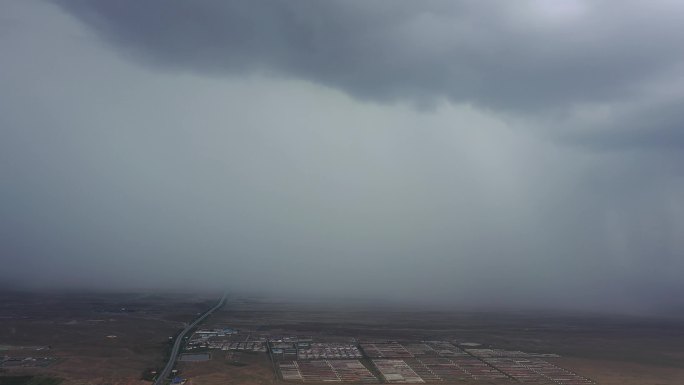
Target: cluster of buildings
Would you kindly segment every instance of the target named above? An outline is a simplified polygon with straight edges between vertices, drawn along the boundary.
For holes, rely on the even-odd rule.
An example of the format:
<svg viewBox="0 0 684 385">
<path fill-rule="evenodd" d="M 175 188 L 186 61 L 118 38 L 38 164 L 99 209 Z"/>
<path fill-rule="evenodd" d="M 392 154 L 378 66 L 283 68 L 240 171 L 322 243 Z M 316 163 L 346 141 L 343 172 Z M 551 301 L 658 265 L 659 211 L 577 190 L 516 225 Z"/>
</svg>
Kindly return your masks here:
<svg viewBox="0 0 684 385">
<path fill-rule="evenodd" d="M 234 352 L 268 352 L 282 380 L 299 382 L 414 383 L 455 382 L 472 380 L 487 381 L 507 380 L 536 385 L 590 385 L 592 381 L 568 370 L 559 367 L 543 359 L 558 356 L 551 354 L 540 354 L 485 348 L 476 343 L 454 343 L 447 341 L 419 341 L 409 342 L 387 341 L 366 341 L 359 344 L 346 342 L 315 342 L 311 339 L 294 336 L 240 336 L 237 330 L 229 328 L 202 329 L 195 332 L 186 345 L 186 350 L 201 349 L 218 349 Z M 183 361 L 199 361 L 207 359 L 209 355 L 201 351 L 183 355 Z"/>
<path fill-rule="evenodd" d="M 299 352 L 309 350 L 311 349 L 313 343 L 311 338 L 304 338 L 293 336 L 284 336 L 280 337 L 271 337 L 268 341 L 272 357 L 277 360 L 294 360 L 298 359 Z M 322 359 L 326 357 L 318 357 Z"/>
<path fill-rule="evenodd" d="M 320 359 L 357 359 L 362 357 L 362 354 L 357 346 L 352 344 L 336 343 L 313 343 L 306 347 L 297 349 L 297 356 L 299 360 Z"/>
<path fill-rule="evenodd" d="M 264 341 L 246 341 L 244 342 L 235 342 L 223 343 L 219 348 L 223 350 L 240 351 L 267 352 L 266 345 Z"/>
<path fill-rule="evenodd" d="M 223 337 L 238 334 L 237 330 L 230 328 L 218 328 L 214 329 L 199 329 L 193 334 L 205 339 L 213 337 Z"/>
<path fill-rule="evenodd" d="M 365 343 L 361 344 L 362 349 L 363 349 L 367 356 L 371 357 L 384 358 L 407 358 L 415 356 L 410 352 L 402 345 L 398 343 L 395 342 L 391 343 Z"/>
<path fill-rule="evenodd" d="M 185 351 L 203 351 L 209 349 L 218 349 L 222 350 L 262 352 L 267 352 L 266 339 L 262 337 L 250 340 L 250 334 L 245 337 L 240 336 L 238 330 L 230 328 L 216 328 L 214 329 L 201 329 L 196 331 L 185 344 Z"/>
</svg>

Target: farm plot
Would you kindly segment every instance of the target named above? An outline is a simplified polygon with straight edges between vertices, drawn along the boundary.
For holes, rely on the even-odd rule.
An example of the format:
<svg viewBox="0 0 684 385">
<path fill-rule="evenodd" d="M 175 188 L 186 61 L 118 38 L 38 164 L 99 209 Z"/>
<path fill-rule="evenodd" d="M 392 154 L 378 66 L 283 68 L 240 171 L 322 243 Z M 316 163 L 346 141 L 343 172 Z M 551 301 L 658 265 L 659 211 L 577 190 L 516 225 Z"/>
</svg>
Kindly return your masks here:
<svg viewBox="0 0 684 385">
<path fill-rule="evenodd" d="M 373 363 L 378 369 L 386 381 L 390 383 L 423 383 L 425 382 L 404 360 L 396 359 L 374 359 Z"/>
</svg>

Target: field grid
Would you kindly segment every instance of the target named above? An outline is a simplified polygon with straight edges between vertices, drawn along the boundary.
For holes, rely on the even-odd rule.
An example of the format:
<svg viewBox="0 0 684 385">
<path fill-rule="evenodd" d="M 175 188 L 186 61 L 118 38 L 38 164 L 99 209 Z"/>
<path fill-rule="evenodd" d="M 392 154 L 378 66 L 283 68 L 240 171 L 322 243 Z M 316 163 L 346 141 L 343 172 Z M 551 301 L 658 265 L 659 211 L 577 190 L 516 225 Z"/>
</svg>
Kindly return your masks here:
<svg viewBox="0 0 684 385">
<path fill-rule="evenodd" d="M 498 349 L 462 349 L 446 341 L 400 342 L 363 343 L 359 344 L 366 355 L 372 358 L 372 362 L 386 383 L 423 383 L 475 381 L 510 381 L 534 385 L 589 385 L 595 382 L 552 364 L 540 358 L 548 355 Z M 345 358 L 361 358 L 361 352 L 355 345 L 339 343 L 314 343 L 306 349 L 299 349 L 299 361 L 284 361 L 279 363 L 282 379 L 307 382 L 342 382 L 375 383 L 380 381 L 357 359 L 343 359 Z"/>
<path fill-rule="evenodd" d="M 377 368 L 388 383 L 422 383 L 426 382 L 403 360 L 399 359 L 373 359 L 373 363 Z"/>
<path fill-rule="evenodd" d="M 299 348 L 298 351 L 298 360 L 317 359 L 357 359 L 363 357 L 357 346 L 352 344 L 336 343 L 312 343 L 307 349 Z"/>
<path fill-rule="evenodd" d="M 379 382 L 377 378 L 358 360 L 335 360 L 333 361 L 327 361 L 329 364 L 337 374 L 341 381 L 348 382 L 354 382 L 375 383 Z"/>
<path fill-rule="evenodd" d="M 376 383 L 380 381 L 358 360 L 310 360 L 308 361 L 283 361 L 278 363 L 280 373 L 283 380 L 307 382 L 344 382 L 367 383 Z"/>
<path fill-rule="evenodd" d="M 282 379 L 287 381 L 290 380 L 295 380 L 302 381 L 304 380 L 296 361 L 283 361 L 278 363 L 278 368 L 280 372 Z"/>
<path fill-rule="evenodd" d="M 361 347 L 367 356 L 373 358 L 411 358 L 415 356 L 410 352 L 401 344 L 392 342 L 394 343 L 362 343 Z"/>
<path fill-rule="evenodd" d="M 511 359 L 505 358 L 482 358 L 485 362 L 497 368 L 519 382 L 529 384 L 549 384 L 550 382 L 548 378 L 522 365 Z"/>
<path fill-rule="evenodd" d="M 426 341 L 426 344 L 430 347 L 440 356 L 469 356 L 461 349 L 448 342 L 444 341 Z"/>
<path fill-rule="evenodd" d="M 554 383 L 564 385 L 580 385 L 593 384 L 594 382 L 573 372 L 562 368 L 540 359 L 532 359 L 528 360 L 522 360 L 517 362 L 545 376 L 553 381 Z"/>
<path fill-rule="evenodd" d="M 414 356 L 433 356 L 439 354 L 433 347 L 426 343 L 409 343 L 407 344 L 403 344 L 404 348 L 411 354 Z"/>
<path fill-rule="evenodd" d="M 373 358 L 411 358 L 425 356 L 470 356 L 459 348 L 448 342 L 444 341 L 423 341 L 421 342 L 412 342 L 404 343 L 394 342 L 372 343 L 371 342 L 361 343 L 361 347 L 367 356 Z"/>
<path fill-rule="evenodd" d="M 440 381 L 458 381 L 472 379 L 472 376 L 457 366 L 454 362 L 447 358 L 439 357 L 425 357 L 419 359 L 405 361 L 427 382 Z"/>
<path fill-rule="evenodd" d="M 446 381 L 451 382 L 469 380 L 500 380 L 509 378 L 509 377 L 478 359 L 473 357 L 468 356 L 466 357 L 425 357 L 403 360 L 407 365 L 426 382 Z"/>
<path fill-rule="evenodd" d="M 465 349 L 468 353 L 479 358 L 488 364 L 496 368 L 519 382 L 531 384 L 585 385 L 594 383 L 594 382 L 577 374 L 552 364 L 539 358 L 538 355 L 517 351 L 510 351 L 499 349 Z"/>
<path fill-rule="evenodd" d="M 450 359 L 458 368 L 470 375 L 473 379 L 480 380 L 499 380 L 509 378 L 507 375 L 488 365 L 479 359 L 469 356 L 458 356 L 450 358 Z"/>
<path fill-rule="evenodd" d="M 516 380 L 523 383 L 536 384 L 582 385 L 593 384 L 593 381 L 590 380 L 540 359 L 504 358 L 483 358 L 484 361 L 496 367 Z"/>
</svg>

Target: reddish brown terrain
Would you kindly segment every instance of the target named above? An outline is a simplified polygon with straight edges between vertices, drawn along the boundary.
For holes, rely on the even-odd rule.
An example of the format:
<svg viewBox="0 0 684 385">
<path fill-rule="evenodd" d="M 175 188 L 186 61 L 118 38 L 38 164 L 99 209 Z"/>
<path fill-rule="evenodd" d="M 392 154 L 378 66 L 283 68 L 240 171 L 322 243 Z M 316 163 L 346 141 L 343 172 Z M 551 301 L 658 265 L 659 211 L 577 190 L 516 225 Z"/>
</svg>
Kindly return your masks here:
<svg viewBox="0 0 684 385">
<path fill-rule="evenodd" d="M 33 375 L 50 376 L 62 379 L 64 385 L 109 384 L 140 384 L 145 371 L 162 365 L 168 345 L 168 339 L 214 299 L 208 296 L 123 294 L 91 294 L 63 293 L 53 294 L 3 293 L 0 305 L 0 356 L 23 357 L 50 357 L 55 361 L 44 367 L 2 367 L 2 376 Z"/>
<path fill-rule="evenodd" d="M 401 360 L 429 383 L 515 384 L 515 377 L 496 378 L 476 378 L 449 374 L 433 375 L 437 362 L 453 366 L 477 363 L 495 373 L 516 374 L 507 372 L 518 355 L 536 365 L 541 363 L 573 373 L 594 383 L 609 385 L 682 385 L 684 378 L 684 320 L 676 318 L 660 319 L 643 317 L 514 312 L 503 313 L 374 306 L 363 304 L 293 303 L 288 300 L 266 301 L 262 299 L 230 297 L 225 307 L 212 315 L 186 343 L 187 360 L 177 363 L 178 375 L 192 385 L 302 383 L 291 378 L 284 382 L 281 368 L 296 365 L 300 368 L 287 374 L 311 376 L 305 383 L 317 383 L 316 378 L 360 378 L 364 376 L 391 383 L 393 366 L 382 360 Z M 217 296 L 208 295 L 74 294 L 45 294 L 5 293 L 2 298 L 0 325 L 0 357 L 32 357 L 32 361 L 7 361 L 0 374 L 0 384 L 23 384 L 10 379 L 24 375 L 46 380 L 30 383 L 40 385 L 150 384 L 151 371 L 162 366 L 169 346 L 169 337 L 175 335 L 184 325 L 213 304 Z M 229 330 L 226 335 L 202 338 L 201 330 Z M 341 369 L 348 363 L 361 366 L 353 370 Z M 315 354 L 331 354 L 328 358 L 313 358 Z M 288 345 L 298 349 L 288 353 Z M 325 360 L 345 360 L 325 364 Z"/>
</svg>

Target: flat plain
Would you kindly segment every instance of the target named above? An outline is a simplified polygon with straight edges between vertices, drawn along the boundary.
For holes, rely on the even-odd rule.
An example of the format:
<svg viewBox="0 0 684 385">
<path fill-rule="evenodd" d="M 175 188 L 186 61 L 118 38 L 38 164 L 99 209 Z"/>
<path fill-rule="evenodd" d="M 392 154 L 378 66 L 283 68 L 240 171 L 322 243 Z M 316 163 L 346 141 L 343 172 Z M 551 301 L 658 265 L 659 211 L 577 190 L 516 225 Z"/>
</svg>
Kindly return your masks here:
<svg viewBox="0 0 684 385">
<path fill-rule="evenodd" d="M 0 366 L 0 380 L 12 376 L 35 375 L 61 379 L 63 385 L 109 384 L 116 385 L 148 383 L 143 380 L 150 370 L 161 366 L 169 346 L 169 337 L 175 335 L 197 312 L 204 311 L 215 298 L 183 294 L 139 294 L 65 293 L 36 293 L 6 292 L 0 294 L 0 358 L 7 357 L 31 358 L 48 357 L 55 360 L 45 367 L 37 367 L 26 359 L 26 364 L 10 367 Z"/>
<path fill-rule="evenodd" d="M 353 302 L 338 303 L 231 296 L 225 306 L 205 321 L 187 342 L 185 352 L 190 359 L 177 363 L 178 375 L 192 385 L 319 383 L 318 379 L 344 383 L 420 382 L 450 384 L 515 384 L 525 375 L 517 363 L 557 368 L 594 383 L 608 385 L 681 385 L 684 381 L 684 319 L 569 313 L 508 311 L 503 312 L 379 305 Z M 169 339 L 200 312 L 209 308 L 218 295 L 163 294 L 3 293 L 0 312 L 0 357 L 12 365 L 0 367 L 0 384 L 29 384 L 19 378 L 33 378 L 34 384 L 93 385 L 150 384 L 154 370 L 162 366 L 169 347 Z M 198 337 L 201 331 L 219 330 L 221 337 Z M 471 374 L 492 371 L 490 378 Z"/>
</svg>

